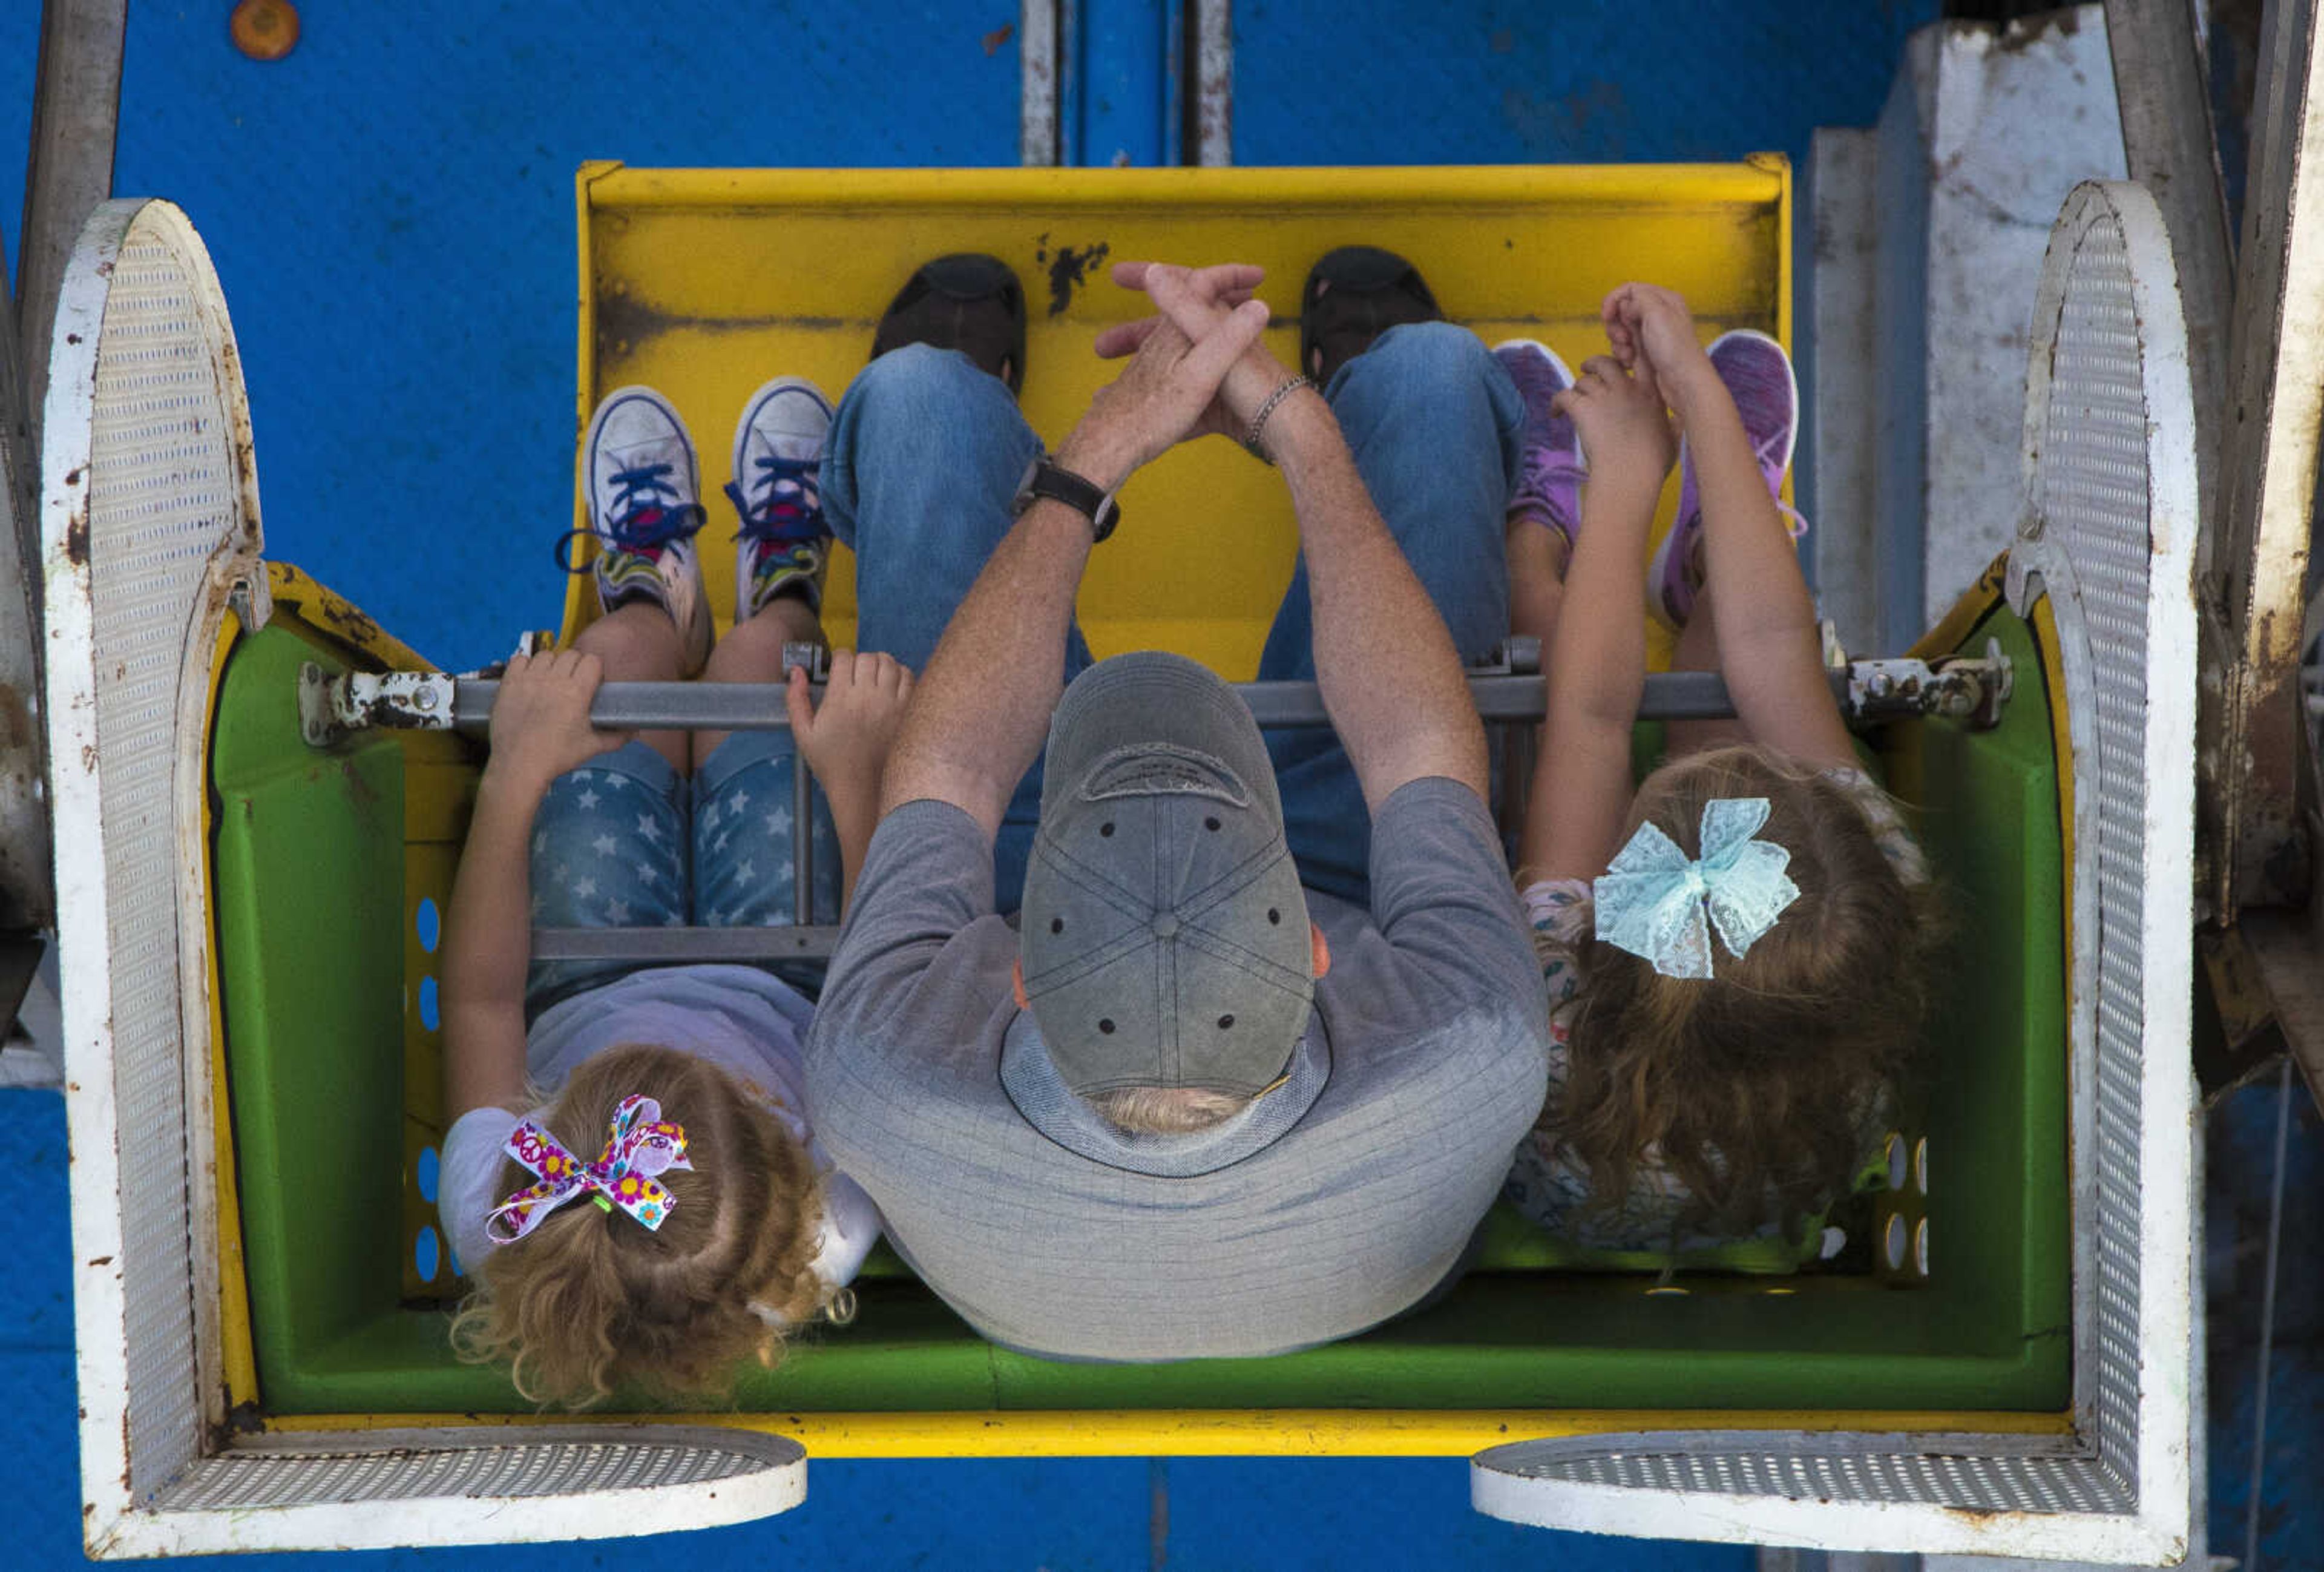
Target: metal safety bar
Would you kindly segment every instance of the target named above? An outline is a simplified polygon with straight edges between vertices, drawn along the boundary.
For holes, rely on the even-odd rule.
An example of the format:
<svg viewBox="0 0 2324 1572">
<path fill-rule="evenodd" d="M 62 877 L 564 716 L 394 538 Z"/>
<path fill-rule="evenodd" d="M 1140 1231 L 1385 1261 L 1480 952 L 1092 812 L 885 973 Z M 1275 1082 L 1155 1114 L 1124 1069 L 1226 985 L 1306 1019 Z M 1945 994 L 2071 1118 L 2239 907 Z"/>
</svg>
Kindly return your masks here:
<svg viewBox="0 0 2324 1572">
<path fill-rule="evenodd" d="M 306 740 L 319 748 L 363 729 L 486 730 L 500 685 L 493 677 L 412 672 L 329 674 L 311 663 L 303 669 L 299 705 Z M 2010 691 L 2009 663 L 1996 647 L 1985 655 L 1931 662 L 1909 658 L 1855 661 L 1831 671 L 1834 695 L 1846 719 L 1859 725 L 1935 714 L 1982 726 L 1995 724 Z M 784 687 L 779 683 L 611 682 L 602 685 L 589 712 L 593 725 L 608 729 L 765 730 L 788 727 Z M 1489 723 L 1538 722 L 1544 716 L 1545 693 L 1535 640 L 1511 640 L 1511 649 L 1489 664 L 1471 668 L 1468 683 L 1480 717 Z M 1722 677 L 1710 671 L 1671 671 L 1648 674 L 1638 717 L 1664 720 L 1732 717 L 1736 710 Z M 1329 724 L 1318 685 L 1313 681 L 1256 681 L 1232 685 L 1263 729 Z"/>
<path fill-rule="evenodd" d="M 810 772 L 793 770 L 794 922 L 790 926 L 725 928 L 545 928 L 533 930 L 532 956 L 540 960 L 624 960 L 650 964 L 828 959 L 840 929 L 812 924 L 813 856 Z M 331 673 L 310 662 L 301 670 L 299 701 L 303 735 L 311 746 L 325 747 L 366 729 L 485 731 L 500 689 L 494 678 L 427 672 Z M 1849 661 L 1831 668 L 1831 689 L 1845 717 L 1858 726 L 1920 716 L 1946 716 L 1979 729 L 1996 725 L 2012 688 L 2010 661 L 1990 640 L 1985 655 L 1929 661 L 1906 658 Z M 785 689 L 781 684 L 665 681 L 603 683 L 591 707 L 591 722 L 604 729 L 771 730 L 788 727 Z M 1514 638 L 1470 671 L 1469 686 L 1481 720 L 1499 727 L 1540 722 L 1545 703 L 1537 639 Z M 1646 720 L 1730 718 L 1736 712 L 1724 680 L 1714 671 L 1649 673 L 1638 715 Z M 1267 680 L 1232 685 L 1264 729 L 1330 724 L 1317 683 Z M 805 665 L 818 696 L 828 661 L 819 647 L 787 644 L 783 665 Z"/>
</svg>

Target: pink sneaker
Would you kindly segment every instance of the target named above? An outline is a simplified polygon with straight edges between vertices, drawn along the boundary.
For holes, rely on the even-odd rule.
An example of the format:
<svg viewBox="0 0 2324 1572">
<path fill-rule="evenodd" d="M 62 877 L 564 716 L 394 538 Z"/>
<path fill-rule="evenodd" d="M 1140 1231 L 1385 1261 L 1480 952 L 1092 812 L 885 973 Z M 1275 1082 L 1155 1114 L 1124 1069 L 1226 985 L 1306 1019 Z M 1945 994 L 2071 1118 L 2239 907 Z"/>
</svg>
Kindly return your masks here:
<svg viewBox="0 0 2324 1572">
<path fill-rule="evenodd" d="M 1570 417 L 1551 413 L 1550 405 L 1557 394 L 1575 384 L 1572 371 L 1554 352 L 1537 341 L 1513 338 L 1494 347 L 1493 354 L 1511 377 L 1525 402 L 1526 417 L 1520 436 L 1520 474 L 1506 509 L 1510 515 L 1525 514 L 1563 538 L 1570 557 L 1579 522 L 1581 485 L 1587 474 L 1575 425 Z"/>
<path fill-rule="evenodd" d="M 1761 471 L 1795 542 L 1806 533 L 1806 521 L 1780 499 L 1780 488 L 1794 451 L 1799 409 L 1797 385 L 1788 356 L 1775 339 L 1754 329 L 1735 329 L 1721 335 L 1708 347 L 1707 356 L 1735 402 Z M 1692 613 L 1695 592 L 1687 569 L 1702 529 L 1701 495 L 1683 436 L 1680 447 L 1681 485 L 1675 523 L 1665 537 L 1649 569 L 1646 581 L 1649 610 L 1683 628 Z"/>
</svg>

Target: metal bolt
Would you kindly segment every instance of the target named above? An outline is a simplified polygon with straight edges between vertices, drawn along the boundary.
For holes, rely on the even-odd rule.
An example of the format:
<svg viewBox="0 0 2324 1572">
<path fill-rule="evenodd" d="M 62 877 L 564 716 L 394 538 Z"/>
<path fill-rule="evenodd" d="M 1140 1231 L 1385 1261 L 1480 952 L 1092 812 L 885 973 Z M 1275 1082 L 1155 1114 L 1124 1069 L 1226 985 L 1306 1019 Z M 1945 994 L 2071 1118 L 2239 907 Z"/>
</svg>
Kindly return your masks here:
<svg viewBox="0 0 2324 1572">
<path fill-rule="evenodd" d="M 420 686 L 416 691 L 414 700 L 416 707 L 422 711 L 433 711 L 437 707 L 439 698 L 434 688 L 428 686 Z"/>
</svg>

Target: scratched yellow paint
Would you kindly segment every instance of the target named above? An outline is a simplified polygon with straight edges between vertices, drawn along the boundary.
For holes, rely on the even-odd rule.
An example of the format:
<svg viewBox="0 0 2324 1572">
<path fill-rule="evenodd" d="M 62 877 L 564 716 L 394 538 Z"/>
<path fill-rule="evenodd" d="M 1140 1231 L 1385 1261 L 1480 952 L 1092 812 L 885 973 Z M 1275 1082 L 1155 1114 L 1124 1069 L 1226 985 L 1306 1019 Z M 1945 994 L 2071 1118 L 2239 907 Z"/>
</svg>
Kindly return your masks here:
<svg viewBox="0 0 2324 1572">
<path fill-rule="evenodd" d="M 1628 278 L 1651 278 L 1685 293 L 1707 336 L 1751 326 L 1790 341 L 1790 173 L 1784 160 L 1766 154 L 1736 164 L 1295 170 L 661 171 L 587 164 L 577 179 L 580 279 L 576 436 L 602 393 L 637 382 L 669 395 L 695 433 L 711 518 L 704 555 L 722 625 L 732 610 L 732 510 L 719 493 L 731 476 L 732 430 L 744 398 L 771 375 L 805 375 L 836 399 L 865 361 L 876 319 L 917 264 L 946 251 L 989 251 L 1016 268 L 1031 302 L 1023 404 L 1033 428 L 1054 445 L 1114 369 L 1090 350 L 1099 328 L 1143 314 L 1141 298 L 1106 281 L 1105 264 L 1127 258 L 1259 262 L 1269 275 L 1260 292 L 1277 312 L 1268 340 L 1286 363 L 1296 363 L 1299 285 L 1316 257 L 1343 243 L 1381 245 L 1414 260 L 1450 316 L 1489 340 L 1540 338 L 1574 364 L 1603 347 L 1596 312 L 1604 293 Z M 1280 478 L 1221 439 L 1178 448 L 1132 479 L 1123 496 L 1127 524 L 1093 559 L 1079 601 L 1083 624 L 1097 654 L 1155 646 L 1187 652 L 1235 680 L 1249 677 L 1293 567 L 1296 531 Z M 825 621 L 835 643 L 853 637 L 853 567 L 843 551 L 833 567 Z M 585 578 L 573 580 L 566 608 L 568 637 L 595 612 Z"/>
</svg>

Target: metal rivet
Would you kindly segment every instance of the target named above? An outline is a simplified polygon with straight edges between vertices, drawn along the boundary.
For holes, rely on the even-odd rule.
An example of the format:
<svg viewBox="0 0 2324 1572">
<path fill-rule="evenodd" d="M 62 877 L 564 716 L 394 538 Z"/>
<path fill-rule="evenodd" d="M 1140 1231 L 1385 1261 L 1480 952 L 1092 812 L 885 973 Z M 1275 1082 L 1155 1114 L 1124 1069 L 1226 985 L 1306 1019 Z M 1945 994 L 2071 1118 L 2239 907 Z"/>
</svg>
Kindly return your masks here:
<svg viewBox="0 0 2324 1572">
<path fill-rule="evenodd" d="M 229 18 L 230 37 L 240 51 L 258 61 L 274 61 L 288 54 L 300 40 L 300 20 L 296 6 L 288 0 L 239 0 Z"/>
</svg>

